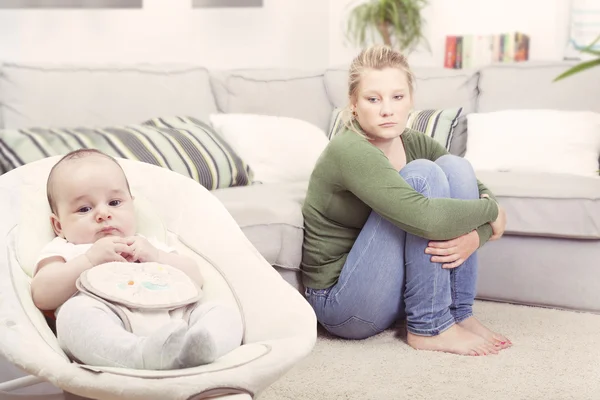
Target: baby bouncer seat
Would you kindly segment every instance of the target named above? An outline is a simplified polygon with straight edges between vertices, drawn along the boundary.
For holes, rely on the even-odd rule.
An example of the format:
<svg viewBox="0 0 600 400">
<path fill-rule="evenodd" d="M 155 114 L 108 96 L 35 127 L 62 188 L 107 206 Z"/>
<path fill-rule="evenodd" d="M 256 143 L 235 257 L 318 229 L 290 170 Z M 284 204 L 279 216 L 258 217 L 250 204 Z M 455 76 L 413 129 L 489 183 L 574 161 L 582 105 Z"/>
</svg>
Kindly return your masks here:
<svg viewBox="0 0 600 400">
<path fill-rule="evenodd" d="M 295 289 L 282 279 L 246 238 L 226 209 L 210 192 L 193 180 L 170 170 L 141 162 L 119 159 L 130 183 L 135 202 L 139 232 L 168 242 L 181 253 L 196 258 L 205 279 L 203 298 L 237 306 L 244 322 L 243 342 L 240 347 L 210 364 L 193 368 L 165 371 L 134 370 L 83 365 L 72 362 L 59 347 L 57 340 L 41 312 L 34 306 L 30 293 L 31 274 L 35 260 L 42 247 L 54 237 L 49 221 L 49 209 L 46 198 L 46 180 L 50 169 L 61 157 L 50 157 L 20 167 L 0 176 L 0 356 L 33 376 L 0 385 L 0 392 L 46 380 L 69 394 L 91 399 L 164 400 L 192 400 L 226 398 L 239 400 L 253 398 L 310 353 L 316 340 L 316 319 L 310 306 Z"/>
</svg>

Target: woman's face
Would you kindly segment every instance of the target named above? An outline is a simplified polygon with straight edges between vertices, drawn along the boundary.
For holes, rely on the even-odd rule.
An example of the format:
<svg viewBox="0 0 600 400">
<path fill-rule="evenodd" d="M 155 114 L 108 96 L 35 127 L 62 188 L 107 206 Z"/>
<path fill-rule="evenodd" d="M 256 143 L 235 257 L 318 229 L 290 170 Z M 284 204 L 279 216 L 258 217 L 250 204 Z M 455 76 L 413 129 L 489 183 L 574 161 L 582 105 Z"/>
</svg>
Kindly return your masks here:
<svg viewBox="0 0 600 400">
<path fill-rule="evenodd" d="M 412 108 L 412 97 L 406 73 L 398 68 L 386 68 L 381 70 L 369 69 L 365 70 L 358 85 L 356 97 L 352 101 L 352 110 L 356 112 L 356 119 L 365 133 L 374 140 L 381 139 L 385 140 L 394 138 L 402 134 L 406 126 L 409 113 Z"/>
</svg>

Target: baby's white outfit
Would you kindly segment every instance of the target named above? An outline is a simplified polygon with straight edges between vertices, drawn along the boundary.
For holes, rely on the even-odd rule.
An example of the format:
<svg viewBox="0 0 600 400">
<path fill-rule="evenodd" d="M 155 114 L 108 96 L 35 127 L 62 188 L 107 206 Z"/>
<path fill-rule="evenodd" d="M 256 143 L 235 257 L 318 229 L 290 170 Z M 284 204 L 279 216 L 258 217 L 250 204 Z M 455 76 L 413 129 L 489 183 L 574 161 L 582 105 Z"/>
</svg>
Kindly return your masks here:
<svg viewBox="0 0 600 400">
<path fill-rule="evenodd" d="M 232 350 L 241 344 L 243 328 L 239 312 L 219 304 L 208 302 L 200 303 L 201 291 L 183 271 L 167 265 L 155 263 L 131 263 L 115 262 L 100 265 L 85 271 L 77 281 L 78 292 L 61 306 L 56 312 L 57 336 L 63 350 L 75 360 L 90 365 L 143 369 L 170 369 L 195 366 L 208 363 Z M 34 269 L 34 275 L 41 260 L 56 256 L 61 257 L 67 262 L 87 252 L 92 244 L 75 245 L 57 237 L 44 247 Z M 149 242 L 159 250 L 171 253 L 174 249 L 153 238 L 148 238 Z"/>
</svg>

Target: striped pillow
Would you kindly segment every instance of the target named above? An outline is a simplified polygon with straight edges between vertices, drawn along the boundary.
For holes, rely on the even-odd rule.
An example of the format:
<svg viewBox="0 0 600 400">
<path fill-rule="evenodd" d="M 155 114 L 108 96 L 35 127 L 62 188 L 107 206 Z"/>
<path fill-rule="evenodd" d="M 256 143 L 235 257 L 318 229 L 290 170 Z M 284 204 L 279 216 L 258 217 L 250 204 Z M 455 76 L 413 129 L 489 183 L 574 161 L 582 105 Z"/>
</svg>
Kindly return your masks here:
<svg viewBox="0 0 600 400">
<path fill-rule="evenodd" d="M 407 123 L 407 127 L 425 134 L 431 137 L 443 146 L 449 151 L 454 130 L 458 124 L 458 120 L 462 112 L 462 108 L 453 108 L 455 109 L 427 110 L 412 111 L 409 115 Z M 328 137 L 330 139 L 345 128 L 343 121 L 343 116 L 342 109 L 337 108 L 333 112 Z"/>
<path fill-rule="evenodd" d="M 211 127 L 193 118 L 178 118 L 177 129 L 169 124 L 166 119 L 155 119 L 140 125 L 132 125 L 102 128 L 51 129 L 39 128 L 12 130 L 0 130 L 0 171 L 7 171 L 25 164 L 47 157 L 65 154 L 78 148 L 95 148 L 115 157 L 136 160 L 164 167 L 194 179 L 209 190 L 237 186 L 244 186 L 252 183 L 252 173 L 249 167 Z"/>
</svg>

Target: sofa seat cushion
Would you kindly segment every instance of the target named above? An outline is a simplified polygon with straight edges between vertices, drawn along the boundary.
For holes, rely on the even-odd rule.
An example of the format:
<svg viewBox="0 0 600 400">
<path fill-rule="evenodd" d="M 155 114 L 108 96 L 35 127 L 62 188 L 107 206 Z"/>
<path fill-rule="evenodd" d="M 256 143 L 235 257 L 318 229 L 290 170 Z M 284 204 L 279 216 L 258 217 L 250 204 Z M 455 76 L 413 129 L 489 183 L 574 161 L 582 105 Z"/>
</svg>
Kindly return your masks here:
<svg viewBox="0 0 600 400">
<path fill-rule="evenodd" d="M 498 200 L 507 212 L 507 234 L 583 239 L 600 239 L 600 177 L 588 177 L 563 174 L 512 172 L 478 171 L 477 176 L 496 196 Z"/>
<path fill-rule="evenodd" d="M 213 193 L 223 204 L 236 221 L 246 236 L 263 257 L 272 265 L 280 268 L 298 271 L 300 267 L 304 231 L 303 226 L 302 206 L 305 196 L 308 182 L 294 183 L 258 184 L 250 186 L 214 190 Z"/>
</svg>

